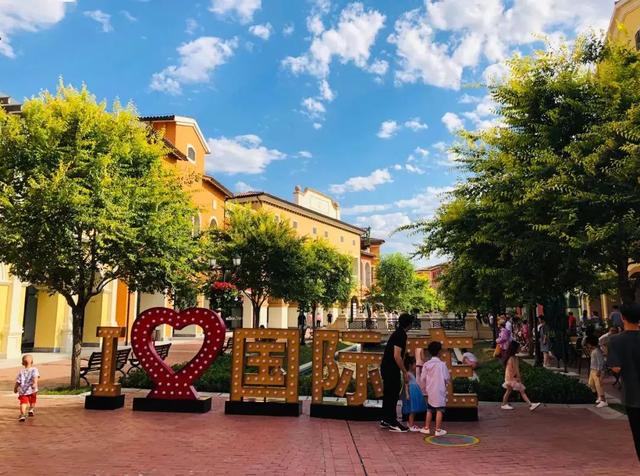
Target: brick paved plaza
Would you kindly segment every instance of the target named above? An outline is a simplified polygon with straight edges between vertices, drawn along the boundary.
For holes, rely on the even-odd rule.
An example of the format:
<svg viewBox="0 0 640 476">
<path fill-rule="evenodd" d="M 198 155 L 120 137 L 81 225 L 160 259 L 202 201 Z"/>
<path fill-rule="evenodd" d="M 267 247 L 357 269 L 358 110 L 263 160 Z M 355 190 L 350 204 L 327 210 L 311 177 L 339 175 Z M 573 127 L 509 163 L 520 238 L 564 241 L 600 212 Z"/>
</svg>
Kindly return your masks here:
<svg viewBox="0 0 640 476">
<path fill-rule="evenodd" d="M 224 416 L 222 396 L 215 396 L 213 412 L 202 415 L 131 412 L 132 393 L 127 392 L 127 408 L 111 412 L 85 411 L 82 396 L 41 396 L 37 416 L 26 423 L 18 423 L 16 397 L 5 391 L 0 395 L 0 474 L 75 475 L 254 474 L 398 474 L 487 475 L 512 473 L 520 475 L 577 475 L 638 474 L 640 467 L 636 461 L 626 420 L 610 409 L 599 413 L 585 407 L 547 406 L 532 414 L 521 406 L 511 413 L 501 412 L 495 404 L 481 405 L 479 423 L 450 423 L 445 427 L 451 432 L 477 436 L 481 441 L 474 447 L 448 448 L 426 444 L 418 434 L 395 434 L 380 430 L 375 423 L 350 422 L 311 419 L 305 405 L 305 415 L 295 418 Z"/>
</svg>

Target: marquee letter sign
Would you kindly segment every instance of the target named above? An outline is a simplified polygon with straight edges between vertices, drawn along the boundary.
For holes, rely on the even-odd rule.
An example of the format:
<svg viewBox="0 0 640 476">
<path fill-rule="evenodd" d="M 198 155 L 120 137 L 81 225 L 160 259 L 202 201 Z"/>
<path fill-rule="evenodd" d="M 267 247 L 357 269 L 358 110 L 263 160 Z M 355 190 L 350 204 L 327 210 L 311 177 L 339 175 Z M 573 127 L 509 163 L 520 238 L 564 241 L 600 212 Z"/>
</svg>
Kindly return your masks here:
<svg viewBox="0 0 640 476">
<path fill-rule="evenodd" d="M 339 352 L 337 361 L 335 355 L 339 341 L 364 344 L 381 343 L 383 334 L 375 331 L 353 331 L 321 330 L 317 329 L 314 333 L 313 350 L 311 417 L 359 420 L 368 420 L 381 419 L 381 406 L 366 405 L 369 384 L 375 398 L 382 398 L 383 388 L 379 369 L 382 357 L 381 352 Z M 408 339 L 407 351 L 415 356 L 416 349 L 426 348 L 431 340 L 439 340 L 443 345 L 443 359 L 449 368 L 452 378 L 461 377 L 471 377 L 472 371 L 471 367 L 460 365 L 452 365 L 451 350 L 457 348 L 472 348 L 474 339 L 464 336 L 448 336 L 440 329 L 432 329 L 428 337 L 413 337 Z M 453 383 L 449 382 L 447 408 L 447 419 L 477 420 L 477 396 L 473 394 L 453 394 Z M 341 401 L 325 401 L 326 391 L 331 391 L 335 397 L 345 398 Z"/>
<path fill-rule="evenodd" d="M 381 340 L 381 333 L 369 331 L 353 331 L 321 330 L 317 329 L 314 333 L 313 348 L 312 379 L 312 393 L 311 416 L 326 418 L 341 418 L 359 420 L 379 419 L 381 415 L 381 410 L 379 406 L 365 406 L 368 384 L 371 384 L 376 398 L 382 398 L 382 382 L 379 369 L 382 358 L 382 352 L 339 352 L 337 362 L 335 356 L 339 340 L 362 344 L 368 343 L 379 344 Z M 324 391 L 332 391 L 336 397 L 346 397 L 346 406 L 333 403 L 325 403 L 324 398 Z M 349 391 L 355 373 L 355 380 L 352 389 L 354 391 Z M 340 373 L 339 364 L 343 365 Z"/>
<path fill-rule="evenodd" d="M 146 398 L 134 398 L 133 410 L 150 411 L 205 412 L 211 410 L 211 398 L 200 398 L 193 384 L 213 363 L 222 350 L 226 329 L 224 322 L 215 312 L 202 308 L 192 308 L 177 312 L 168 308 L 152 308 L 141 313 L 132 326 L 132 348 L 149 378 L 153 381 L 153 388 Z M 189 325 L 196 325 L 202 328 L 204 337 L 201 349 L 182 369 L 175 371 L 161 359 L 156 351 L 152 337 L 156 326 L 167 324 L 179 330 Z"/>
<path fill-rule="evenodd" d="M 233 353 L 230 400 L 225 403 L 225 414 L 256 414 L 282 416 L 299 416 L 301 407 L 298 396 L 299 350 L 299 331 L 282 329 L 235 329 L 233 340 Z"/>
<path fill-rule="evenodd" d="M 416 349 L 422 348 L 426 348 L 431 341 L 437 341 L 441 342 L 443 351 L 441 357 L 449 369 L 451 376 L 448 386 L 447 405 L 447 411 L 445 414 L 450 419 L 456 415 L 460 415 L 461 419 L 466 419 L 477 420 L 477 414 L 478 400 L 476 394 L 457 394 L 453 392 L 453 379 L 464 377 L 472 377 L 473 373 L 473 369 L 469 366 L 460 364 L 456 365 L 452 364 L 452 352 L 454 349 L 469 348 L 473 348 L 473 338 L 465 336 L 454 336 L 446 335 L 443 329 L 430 329 L 430 335 L 426 338 L 408 338 L 407 351 L 415 356 Z"/>
<path fill-rule="evenodd" d="M 85 409 L 116 409 L 124 406 L 124 395 L 121 395 L 121 387 L 119 383 L 115 383 L 115 378 L 117 351 L 118 338 L 125 336 L 125 328 L 121 327 L 97 327 L 97 336 L 102 338 L 101 360 L 99 382 L 98 384 L 92 384 L 91 394 L 85 397 Z"/>
</svg>

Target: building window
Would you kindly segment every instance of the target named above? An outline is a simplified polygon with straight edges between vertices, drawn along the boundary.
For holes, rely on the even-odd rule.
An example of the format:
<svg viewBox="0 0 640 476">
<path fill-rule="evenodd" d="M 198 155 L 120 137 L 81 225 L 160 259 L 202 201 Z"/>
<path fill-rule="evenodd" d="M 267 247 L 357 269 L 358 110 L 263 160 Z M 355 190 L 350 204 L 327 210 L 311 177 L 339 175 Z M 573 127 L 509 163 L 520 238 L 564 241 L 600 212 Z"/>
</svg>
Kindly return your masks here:
<svg viewBox="0 0 640 476">
<path fill-rule="evenodd" d="M 352 240 L 352 244 L 354 247 L 356 243 L 355 240 Z"/>
<path fill-rule="evenodd" d="M 214 199 L 212 202 L 212 207 L 215 211 L 217 208 L 217 200 Z"/>
<path fill-rule="evenodd" d="M 343 243 L 344 241 L 344 236 L 340 236 L 340 242 Z"/>
<path fill-rule="evenodd" d="M 317 228 L 315 227 L 313 227 L 312 232 L 314 235 L 317 235 Z"/>
<path fill-rule="evenodd" d="M 324 237 L 327 238 L 328 238 L 328 231 L 325 231 L 324 233 Z"/>
<path fill-rule="evenodd" d="M 298 227 L 298 223 L 297 221 L 293 221 L 292 223 L 292 227 L 295 229 L 299 228 Z"/>
<path fill-rule="evenodd" d="M 365 286 L 370 289 L 371 288 L 372 280 L 371 270 L 371 266 L 369 262 L 365 262 Z"/>
<path fill-rule="evenodd" d="M 196 161 L 196 152 L 194 147 L 190 145 L 188 145 L 187 148 L 187 157 L 189 161 L 195 163 Z"/>
<path fill-rule="evenodd" d="M 280 221 L 280 217 L 279 215 L 275 215 L 274 218 L 277 223 L 281 222 Z"/>
<path fill-rule="evenodd" d="M 216 228 L 218 227 L 218 223 L 216 218 L 214 217 L 212 217 L 210 223 L 210 228 Z"/>
</svg>

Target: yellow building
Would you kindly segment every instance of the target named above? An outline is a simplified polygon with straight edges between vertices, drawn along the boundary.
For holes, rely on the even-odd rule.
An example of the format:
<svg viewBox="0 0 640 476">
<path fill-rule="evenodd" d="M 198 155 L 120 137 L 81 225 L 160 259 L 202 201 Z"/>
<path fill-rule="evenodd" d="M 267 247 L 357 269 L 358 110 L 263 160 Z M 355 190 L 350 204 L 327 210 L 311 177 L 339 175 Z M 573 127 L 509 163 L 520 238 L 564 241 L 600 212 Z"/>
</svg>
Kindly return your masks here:
<svg viewBox="0 0 640 476">
<path fill-rule="evenodd" d="M 615 3 L 614 10 L 608 31 L 608 38 L 613 41 L 640 49 L 640 0 L 619 0 Z"/>
<path fill-rule="evenodd" d="M 0 262 L 0 358 L 19 358 L 22 352 L 69 352 L 71 348 L 71 312 L 64 299 L 58 294 L 50 295 L 44 290 L 39 289 L 12 276 L 7 266 Z M 164 159 L 165 166 L 174 167 L 180 176 L 190 179 L 188 189 L 193 202 L 199 210 L 193 218 L 194 232 L 224 223 L 224 202 L 232 193 L 215 179 L 205 175 L 205 157 L 210 151 L 204 137 L 194 119 L 178 116 L 140 117 L 156 130 L 163 131 L 165 144 L 170 152 Z M 151 307 L 172 305 L 164 294 L 130 293 L 125 283 L 115 281 L 106 287 L 103 293 L 91 300 L 86 311 L 83 339 L 86 346 L 97 346 L 96 327 L 100 325 L 118 325 L 126 327 L 129 331 L 137 314 Z M 20 113 L 20 106 L 5 96 L 0 95 L 0 106 L 11 112 Z M 172 330 L 165 326 L 158 331 L 158 338 L 166 338 L 172 336 Z M 182 330 L 182 335 L 195 335 L 195 327 Z"/>
<path fill-rule="evenodd" d="M 269 210 L 282 220 L 287 220 L 300 236 L 326 240 L 342 253 L 350 257 L 352 261 L 352 273 L 356 300 L 363 297 L 363 281 L 371 286 L 373 262 L 378 259 L 382 240 L 375 240 L 367 244 L 368 248 L 363 250 L 363 238 L 367 230 L 340 220 L 340 206 L 330 197 L 318 191 L 308 188 L 302 189 L 296 185 L 293 201 L 288 201 L 265 192 L 260 191 L 241 193 L 228 200 L 230 202 Z M 297 303 L 286 303 L 281 300 L 271 300 L 261 311 L 260 324 L 270 327 L 283 328 L 297 326 Z M 251 304 L 245 299 L 243 314 L 243 327 L 252 327 Z M 347 310 L 334 308 L 319 311 L 317 318 L 324 324 L 329 311 L 335 316 Z"/>
</svg>

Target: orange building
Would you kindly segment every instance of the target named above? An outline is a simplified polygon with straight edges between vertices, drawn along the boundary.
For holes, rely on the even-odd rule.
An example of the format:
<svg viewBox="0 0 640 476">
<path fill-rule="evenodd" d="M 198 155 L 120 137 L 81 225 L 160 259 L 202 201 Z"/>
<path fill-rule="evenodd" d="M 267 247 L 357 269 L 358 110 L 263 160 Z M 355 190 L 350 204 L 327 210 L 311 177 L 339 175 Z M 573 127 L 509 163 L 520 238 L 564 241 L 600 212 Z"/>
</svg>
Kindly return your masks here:
<svg viewBox="0 0 640 476">
<path fill-rule="evenodd" d="M 225 201 L 233 195 L 227 188 L 214 178 L 205 174 L 205 158 L 210 152 L 207 142 L 196 121 L 191 118 L 173 115 L 147 116 L 139 119 L 161 133 L 169 152 L 164 159 L 166 166 L 174 168 L 180 178 L 187 183 L 186 189 L 198 211 L 193 218 L 194 234 L 211 226 L 221 226 L 224 222 Z M 170 300 L 163 294 L 130 293 L 126 285 L 118 281 L 115 311 L 115 318 L 117 325 L 127 327 L 127 335 L 137 314 L 149 308 L 159 306 L 171 306 Z M 175 335 L 190 336 L 196 335 L 195 326 L 190 326 L 180 331 L 175 331 Z M 157 334 L 158 339 L 172 336 L 172 329 L 166 325 Z M 200 297 L 198 305 L 204 305 L 204 298 Z"/>
<path fill-rule="evenodd" d="M 439 286 L 438 279 L 447 265 L 449 263 L 441 263 L 436 265 L 431 266 L 417 269 L 416 274 L 421 277 L 425 277 L 429 279 L 431 287 L 437 290 Z"/>
</svg>

